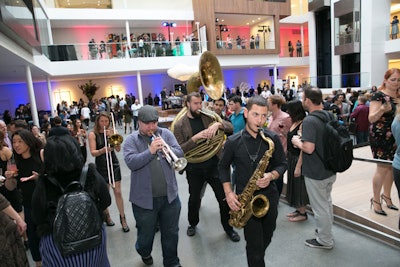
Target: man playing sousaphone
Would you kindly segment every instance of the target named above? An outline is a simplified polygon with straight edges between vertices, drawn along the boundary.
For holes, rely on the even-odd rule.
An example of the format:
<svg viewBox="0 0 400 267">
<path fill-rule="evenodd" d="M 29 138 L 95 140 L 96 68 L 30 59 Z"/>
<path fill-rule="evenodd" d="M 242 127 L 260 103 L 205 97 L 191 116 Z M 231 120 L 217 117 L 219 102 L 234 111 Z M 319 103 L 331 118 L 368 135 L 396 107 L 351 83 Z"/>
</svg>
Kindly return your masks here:
<svg viewBox="0 0 400 267">
<path fill-rule="evenodd" d="M 192 92 L 187 97 L 186 102 L 187 112 L 174 124 L 174 133 L 179 144 L 184 152 L 188 162 L 186 169 L 186 174 L 189 187 L 188 218 L 189 224 L 187 231 L 188 236 L 196 235 L 196 227 L 199 222 L 199 211 L 201 199 L 201 191 L 205 181 L 211 186 L 219 203 L 221 222 L 226 233 L 232 241 L 237 242 L 241 239 L 239 236 L 228 223 L 229 217 L 229 208 L 224 198 L 225 198 L 223 188 L 218 176 L 218 158 L 216 154 L 218 153 L 222 144 L 214 144 L 213 139 L 218 138 L 217 135 L 226 133 L 228 134 L 232 133 L 233 129 L 232 125 L 228 121 L 222 120 L 215 122 L 211 116 L 205 114 L 204 111 L 200 111 L 202 106 L 202 100 L 199 92 Z M 213 150 L 202 156 L 202 148 Z"/>
<path fill-rule="evenodd" d="M 246 242 L 246 249 L 248 266 L 265 266 L 264 258 L 266 249 L 270 243 L 274 231 L 276 227 L 277 209 L 279 198 L 277 187 L 274 181 L 284 174 L 287 168 L 287 163 L 284 151 L 278 135 L 269 130 L 261 128 L 266 121 L 268 112 L 267 103 L 263 97 L 259 96 L 255 96 L 250 98 L 244 111 L 244 116 L 246 119 L 245 129 L 231 136 L 229 136 L 224 146 L 223 154 L 219 163 L 219 176 L 224 188 L 227 203 L 231 210 L 231 218 L 229 222 L 236 227 L 240 228 L 244 227 L 244 234 Z M 236 194 L 232 189 L 230 178 L 230 165 L 235 163 L 237 176 L 236 183 Z"/>
</svg>

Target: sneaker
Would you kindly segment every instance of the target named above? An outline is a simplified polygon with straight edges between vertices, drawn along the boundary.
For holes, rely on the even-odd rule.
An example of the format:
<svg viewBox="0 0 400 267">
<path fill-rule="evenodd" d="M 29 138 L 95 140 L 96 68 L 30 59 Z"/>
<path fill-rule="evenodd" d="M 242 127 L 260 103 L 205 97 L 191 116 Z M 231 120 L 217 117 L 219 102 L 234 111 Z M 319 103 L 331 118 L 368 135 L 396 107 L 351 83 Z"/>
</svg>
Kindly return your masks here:
<svg viewBox="0 0 400 267">
<path fill-rule="evenodd" d="M 226 232 L 226 233 L 233 242 L 238 242 L 240 241 L 240 237 L 236 231 L 232 230 L 231 232 Z"/>
<path fill-rule="evenodd" d="M 189 226 L 187 230 L 187 235 L 189 236 L 193 236 L 197 233 L 196 232 L 195 226 Z"/>
<path fill-rule="evenodd" d="M 327 249 L 331 249 L 334 247 L 331 245 L 323 245 L 319 243 L 316 239 L 310 239 L 305 241 L 305 245 L 309 247 L 316 248 Z"/>
<path fill-rule="evenodd" d="M 141 257 L 144 264 L 147 265 L 153 265 L 153 259 L 151 255 L 150 255 L 146 257 Z"/>
</svg>

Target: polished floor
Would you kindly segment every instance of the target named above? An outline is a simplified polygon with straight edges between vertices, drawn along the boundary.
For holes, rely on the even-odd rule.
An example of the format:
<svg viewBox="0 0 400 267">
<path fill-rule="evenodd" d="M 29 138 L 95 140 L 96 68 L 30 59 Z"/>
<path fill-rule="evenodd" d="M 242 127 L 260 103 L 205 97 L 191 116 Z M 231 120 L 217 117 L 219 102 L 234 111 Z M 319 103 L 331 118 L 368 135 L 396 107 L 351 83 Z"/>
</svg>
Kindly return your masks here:
<svg viewBox="0 0 400 267">
<path fill-rule="evenodd" d="M 334 224 L 333 231 L 335 239 L 335 247 L 331 250 L 323 250 L 306 247 L 303 242 L 307 239 L 313 238 L 315 226 L 314 218 L 310 214 L 307 221 L 296 223 L 289 222 L 285 215 L 294 209 L 281 202 L 279 206 L 279 213 L 277 221 L 277 228 L 274 234 L 271 244 L 266 251 L 265 260 L 267 266 L 305 266 L 342 267 L 367 266 L 394 267 L 400 265 L 400 249 L 385 244 L 347 228 Z M 240 266 L 247 266 L 245 250 L 245 243 L 242 230 L 238 230 L 242 240 L 237 243 L 231 242 L 225 234 L 219 221 L 218 206 L 211 188 L 207 187 L 200 212 L 200 222 L 197 228 L 197 234 L 193 237 L 186 236 L 187 222 L 187 210 L 188 188 L 185 176 L 177 174 L 182 209 L 179 223 L 180 235 L 178 251 L 182 266 L 193 267 Z M 113 227 L 107 227 L 107 240 L 109 258 L 112 267 L 125 267 L 129 266 L 138 267 L 145 266 L 134 247 L 136 239 L 136 230 L 130 202 L 128 202 L 130 181 L 130 172 L 126 166 L 121 151 L 118 155 L 120 161 L 123 175 L 122 190 L 125 202 L 126 215 L 131 231 L 127 233 L 123 233 L 119 223 L 119 216 L 114 202 L 110 208 L 112 218 L 117 224 Z M 156 233 L 153 249 L 154 266 L 162 266 L 162 253 L 160 243 L 160 233 Z M 365 203 L 365 212 L 370 213 L 368 203 Z M 364 170 L 364 175 L 372 175 L 371 171 Z M 368 200 L 370 193 L 362 197 Z M 398 213 L 393 213 L 393 217 L 398 218 Z M 333 192 L 334 200 L 337 193 Z M 94 161 L 89 157 L 89 163 Z M 338 181 L 338 185 L 342 184 Z"/>
</svg>

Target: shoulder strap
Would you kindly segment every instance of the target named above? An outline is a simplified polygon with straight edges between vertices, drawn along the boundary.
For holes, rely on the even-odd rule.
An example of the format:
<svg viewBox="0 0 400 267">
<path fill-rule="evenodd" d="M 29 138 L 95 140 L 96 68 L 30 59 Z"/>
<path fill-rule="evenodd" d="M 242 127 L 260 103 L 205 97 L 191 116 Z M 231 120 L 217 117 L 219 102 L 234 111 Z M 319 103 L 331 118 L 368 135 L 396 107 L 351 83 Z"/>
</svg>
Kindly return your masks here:
<svg viewBox="0 0 400 267">
<path fill-rule="evenodd" d="M 60 184 L 58 180 L 51 176 L 47 175 L 47 179 L 54 185 L 58 187 L 59 187 L 63 194 L 64 194 L 65 190 L 65 188 Z"/>
<path fill-rule="evenodd" d="M 88 165 L 85 164 L 82 169 L 80 180 L 81 185 L 83 190 L 84 190 L 87 176 L 88 169 Z"/>
</svg>

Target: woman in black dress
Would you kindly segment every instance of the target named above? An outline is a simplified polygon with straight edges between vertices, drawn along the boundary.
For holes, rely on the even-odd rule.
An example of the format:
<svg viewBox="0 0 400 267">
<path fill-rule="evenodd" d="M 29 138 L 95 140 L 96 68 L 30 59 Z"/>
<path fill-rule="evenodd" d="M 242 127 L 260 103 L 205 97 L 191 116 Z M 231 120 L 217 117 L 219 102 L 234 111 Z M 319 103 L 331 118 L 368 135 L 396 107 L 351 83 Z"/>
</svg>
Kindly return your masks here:
<svg viewBox="0 0 400 267">
<path fill-rule="evenodd" d="M 400 69 L 393 68 L 386 71 L 383 82 L 378 91 L 373 94 L 371 98 L 368 118 L 370 123 L 370 133 L 369 137 L 371 149 L 374 159 L 379 159 L 393 161 L 396 146 L 394 137 L 391 131 L 391 125 L 395 116 L 396 110 L 396 105 L 395 101 L 400 87 Z M 393 205 L 390 194 L 393 181 L 392 165 L 377 163 L 377 168 L 372 180 L 373 186 L 373 197 L 370 201 L 371 205 L 376 213 L 380 215 L 387 216 L 387 214 L 382 208 L 381 200 L 386 202 L 388 209 L 397 210 L 399 209 Z M 383 193 L 381 194 L 382 186 L 383 188 Z"/>
<path fill-rule="evenodd" d="M 288 160 L 287 183 L 287 191 L 286 196 L 290 205 L 297 209 L 293 212 L 287 214 L 289 221 L 295 222 L 307 220 L 306 207 L 309 203 L 308 197 L 305 184 L 304 177 L 301 173 L 302 160 L 301 155 L 301 150 L 293 145 L 292 142 L 287 142 L 287 156 Z M 286 104 L 287 112 L 290 116 L 292 120 L 292 124 L 287 135 L 287 140 L 291 140 L 294 135 L 301 135 L 301 129 L 303 120 L 306 115 L 301 101 L 295 100 L 296 101 L 291 101 Z"/>
<path fill-rule="evenodd" d="M 114 183 L 108 179 L 111 177 L 111 170 L 114 174 L 115 187 L 112 187 L 113 189 L 117 207 L 119 211 L 122 228 L 124 232 L 129 232 L 129 228 L 126 221 L 123 200 L 121 190 L 121 172 L 119 162 L 116 156 L 115 151 L 119 152 L 122 146 L 118 145 L 113 147 L 108 144 L 108 136 L 115 134 L 113 129 L 111 127 L 111 119 L 107 112 L 100 112 L 95 121 L 94 129 L 89 135 L 89 147 L 91 155 L 95 158 L 95 162 L 97 170 L 103 177 L 107 183 L 112 184 Z M 105 210 L 104 215 L 107 226 L 112 226 L 115 224 L 110 217 L 108 210 Z M 110 153 L 111 156 L 107 162 L 106 154 L 106 153 Z"/>
<path fill-rule="evenodd" d="M 36 266 L 42 266 L 41 261 L 41 256 L 39 250 L 39 242 L 40 240 L 37 234 L 36 226 L 33 222 L 31 213 L 32 209 L 32 195 L 36 185 L 36 181 L 41 173 L 43 173 L 43 162 L 41 161 L 40 152 L 43 146 L 42 142 L 37 138 L 29 130 L 22 129 L 15 132 L 12 137 L 13 148 L 16 167 L 12 168 L 9 167 L 5 173 L 6 178 L 14 182 L 22 194 L 22 199 L 23 209 L 27 226 L 27 233 L 29 241 L 29 246 L 32 257 L 36 264 Z M 7 189 L 11 190 L 14 188 L 9 188 Z"/>
</svg>

